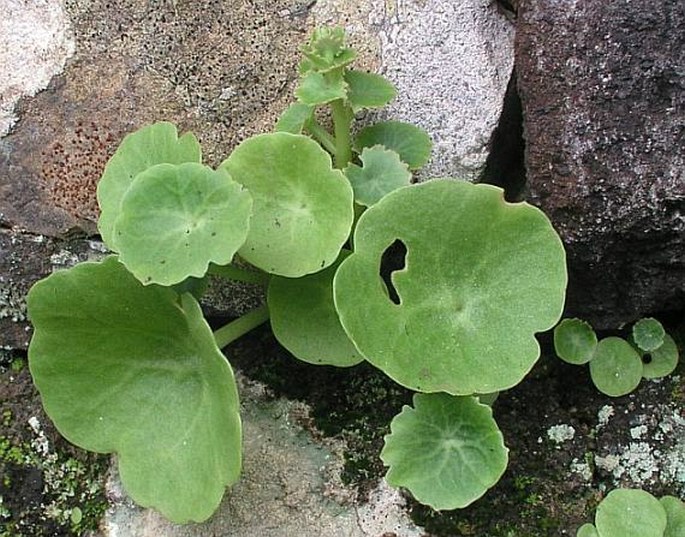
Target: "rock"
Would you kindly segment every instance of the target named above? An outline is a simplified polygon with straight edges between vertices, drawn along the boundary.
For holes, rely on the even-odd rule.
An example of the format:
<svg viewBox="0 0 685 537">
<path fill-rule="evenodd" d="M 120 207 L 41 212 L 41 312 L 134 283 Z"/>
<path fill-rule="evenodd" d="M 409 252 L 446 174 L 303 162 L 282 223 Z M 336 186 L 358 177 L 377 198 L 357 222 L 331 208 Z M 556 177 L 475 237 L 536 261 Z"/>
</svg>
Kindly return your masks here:
<svg viewBox="0 0 685 537">
<path fill-rule="evenodd" d="M 570 275 L 567 314 L 583 317 L 599 328 L 616 328 L 651 313 L 685 308 L 685 145 L 683 141 L 683 118 L 685 102 L 685 13 L 682 3 L 662 0 L 647 4 L 585 0 L 562 5 L 552 0 L 519 1 L 516 60 L 525 126 L 527 178 L 531 201 L 549 215 L 566 245 Z"/>
</svg>

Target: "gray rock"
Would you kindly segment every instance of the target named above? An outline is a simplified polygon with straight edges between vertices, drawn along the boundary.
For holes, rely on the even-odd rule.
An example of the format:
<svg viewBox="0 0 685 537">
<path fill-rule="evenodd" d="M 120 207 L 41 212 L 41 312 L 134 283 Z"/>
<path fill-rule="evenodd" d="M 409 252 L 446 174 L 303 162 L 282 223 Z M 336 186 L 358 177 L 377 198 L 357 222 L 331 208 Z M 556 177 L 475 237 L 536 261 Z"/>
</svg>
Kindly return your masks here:
<svg viewBox="0 0 685 537">
<path fill-rule="evenodd" d="M 660 0 L 650 3 L 585 0 L 561 4 L 552 0 L 520 1 L 516 50 L 519 89 L 525 118 L 526 160 L 531 201 L 547 213 L 562 236 L 567 249 L 570 274 L 567 314 L 582 316 L 599 328 L 617 327 L 650 313 L 685 307 L 685 144 L 683 140 L 685 109 L 685 11 L 682 1 Z"/>
</svg>

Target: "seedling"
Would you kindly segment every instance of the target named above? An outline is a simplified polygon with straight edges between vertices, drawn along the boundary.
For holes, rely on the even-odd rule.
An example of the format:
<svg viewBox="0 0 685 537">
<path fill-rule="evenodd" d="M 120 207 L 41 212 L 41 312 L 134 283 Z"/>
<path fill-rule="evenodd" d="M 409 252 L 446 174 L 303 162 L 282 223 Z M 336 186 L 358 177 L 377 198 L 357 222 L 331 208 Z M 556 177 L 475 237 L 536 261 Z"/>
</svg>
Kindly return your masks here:
<svg viewBox="0 0 685 537">
<path fill-rule="evenodd" d="M 594 525 L 589 523 L 580 527 L 577 532 L 577 537 L 679 537 L 685 534 L 685 504 L 677 498 L 672 496 L 665 496 L 658 500 L 648 492 L 638 489 L 615 489 L 610 492 L 597 507 Z"/>
<path fill-rule="evenodd" d="M 297 358 L 310 363 L 350 367 L 365 359 L 404 386 L 416 391 L 413 409 L 406 406 L 393 421 L 382 455 L 391 484 L 409 489 L 419 500 L 440 510 L 465 506 L 479 497 L 498 480 L 506 466 L 507 451 L 490 409 L 478 399 L 518 384 L 540 356 L 535 334 L 553 327 L 562 313 L 567 278 L 563 245 L 543 212 L 525 203 L 507 204 L 500 189 L 448 178 L 411 185 L 411 173 L 429 159 L 430 139 L 419 127 L 390 120 L 366 127 L 353 137 L 351 125 L 357 111 L 386 105 L 397 92 L 383 77 L 350 69 L 356 53 L 345 45 L 342 29 L 320 29 L 303 50 L 297 101 L 283 113 L 273 133 L 257 135 L 242 142 L 216 170 L 203 164 L 200 146 L 192 133 L 180 136 L 170 122 L 146 126 L 125 138 L 108 164 L 98 187 L 101 237 L 114 254 L 102 261 L 83 263 L 38 282 L 28 295 L 29 311 L 35 330 L 29 349 L 29 367 L 49 415 L 65 438 L 89 450 L 117 453 L 122 482 L 134 501 L 157 509 L 174 522 L 203 521 L 216 509 L 226 488 L 240 478 L 241 430 L 237 389 L 230 364 L 219 350 L 269 318 L 277 339 Z M 212 332 L 204 319 L 199 303 L 209 275 L 262 284 L 267 288 L 267 304 Z M 389 249 L 400 242 L 406 252 L 403 266 L 383 278 L 382 260 Z M 328 109 L 333 130 L 319 121 Z"/>
<path fill-rule="evenodd" d="M 642 378 L 651 379 L 667 376 L 676 369 L 679 357 L 678 349 L 672 337 L 666 333 L 660 322 L 652 318 L 640 319 L 633 327 L 631 341 L 612 336 L 598 341 L 597 336 L 592 327 L 584 321 L 577 319 L 563 319 L 554 330 L 554 344 L 557 355 L 566 362 L 579 365 L 589 363 L 591 377 L 598 390 L 607 395 L 614 397 L 625 395 L 637 388 Z"/>
</svg>

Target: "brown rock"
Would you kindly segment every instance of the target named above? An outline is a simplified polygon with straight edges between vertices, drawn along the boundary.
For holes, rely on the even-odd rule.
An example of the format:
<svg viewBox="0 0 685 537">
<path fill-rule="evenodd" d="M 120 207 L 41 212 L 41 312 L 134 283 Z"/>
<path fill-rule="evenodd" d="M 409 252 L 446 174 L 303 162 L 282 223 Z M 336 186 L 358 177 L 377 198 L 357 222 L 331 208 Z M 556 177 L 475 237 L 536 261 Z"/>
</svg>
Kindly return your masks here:
<svg viewBox="0 0 685 537">
<path fill-rule="evenodd" d="M 617 327 L 649 313 L 685 308 L 685 33 L 685 4 L 679 1 L 659 0 L 649 3 L 582 0 L 560 4 L 552 0 L 530 0 L 519 2 L 516 56 L 519 89 L 523 105 L 527 168 L 530 199 L 550 216 L 567 247 L 570 276 L 567 314 L 582 316 L 599 328 Z"/>
</svg>

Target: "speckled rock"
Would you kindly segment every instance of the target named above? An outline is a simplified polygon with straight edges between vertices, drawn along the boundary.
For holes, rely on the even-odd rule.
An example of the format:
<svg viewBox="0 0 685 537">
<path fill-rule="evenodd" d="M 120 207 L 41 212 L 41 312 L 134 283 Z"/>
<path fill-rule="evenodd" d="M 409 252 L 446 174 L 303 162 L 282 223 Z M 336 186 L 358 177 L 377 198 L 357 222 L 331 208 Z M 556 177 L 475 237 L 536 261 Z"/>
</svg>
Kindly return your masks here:
<svg viewBox="0 0 685 537">
<path fill-rule="evenodd" d="M 520 1 L 516 53 L 519 86 L 525 120 L 526 160 L 531 200 L 550 216 L 567 247 L 570 276 L 567 314 L 582 316 L 599 328 L 615 328 L 652 312 L 685 308 L 685 145 L 683 141 L 683 119 L 685 111 L 685 10 L 681 1 L 661 0 L 647 4 L 584 0 L 561 5 L 551 0 Z"/>
</svg>

